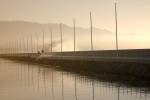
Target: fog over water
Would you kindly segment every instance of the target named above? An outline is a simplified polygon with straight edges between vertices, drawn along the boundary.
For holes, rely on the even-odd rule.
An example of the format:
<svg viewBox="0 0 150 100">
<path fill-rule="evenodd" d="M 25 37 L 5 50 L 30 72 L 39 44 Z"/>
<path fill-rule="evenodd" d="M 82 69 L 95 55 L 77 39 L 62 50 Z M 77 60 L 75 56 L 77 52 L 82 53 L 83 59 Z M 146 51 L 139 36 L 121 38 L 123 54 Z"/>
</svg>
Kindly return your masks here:
<svg viewBox="0 0 150 100">
<path fill-rule="evenodd" d="M 0 0 L 0 56 L 5 58 L 25 60 L 33 62 L 49 63 L 51 62 L 63 64 L 63 67 L 59 66 L 49 65 L 32 64 L 27 62 L 20 62 L 3 59 L 0 58 L 0 100 L 150 100 L 150 87 L 145 85 L 146 81 L 135 81 L 137 75 L 140 80 L 146 80 L 149 70 L 148 63 L 149 65 L 150 31 L 150 0 Z M 145 49 L 143 50 L 134 50 L 118 51 L 124 49 Z M 115 50 L 106 52 L 106 54 L 97 50 Z M 80 52 L 76 53 L 76 51 L 93 51 L 91 52 Z M 92 69 L 93 67 L 98 68 L 99 71 Z M 67 51 L 75 51 L 68 53 L 63 53 Z M 71 64 L 75 65 L 68 68 L 70 63 Z M 68 59 L 68 67 L 65 66 Z M 72 68 L 77 68 L 77 72 Z M 103 75 L 99 73 L 97 73 L 102 71 Z M 118 76 L 121 75 L 127 75 L 128 76 Z M 91 71 L 86 72 L 87 69 Z M 56 53 L 54 52 L 61 52 L 62 53 Z M 39 58 L 33 58 L 40 56 Z M 107 60 L 109 66 L 107 66 Z M 95 74 L 90 72 L 96 72 Z M 112 73 L 110 76 L 109 72 Z"/>
<path fill-rule="evenodd" d="M 2 50 L 3 48 L 3 51 L 7 51 L 11 49 L 9 48 L 15 48 L 18 41 L 19 49 L 18 51 L 28 51 L 24 49 L 27 49 L 26 44 L 27 46 L 27 39 L 29 43 L 29 49 L 31 49 L 31 47 L 35 50 L 37 47 L 37 37 L 38 39 L 38 48 L 41 49 L 42 49 L 42 45 L 43 31 L 45 35 L 45 47 L 46 51 L 49 51 L 50 47 L 51 40 L 50 34 L 52 30 L 53 36 L 53 50 L 56 51 L 60 51 L 60 31 L 59 24 L 55 24 L 53 23 L 49 24 L 45 24 L 35 23 L 23 21 L 0 21 L 0 37 L 1 41 L 0 45 Z M 145 34 L 136 34 L 122 33 L 118 33 L 119 47 L 121 49 L 126 49 L 149 48 L 149 39 L 147 35 Z M 115 32 L 114 32 L 107 29 L 94 28 L 93 26 L 93 40 L 94 50 L 114 49 L 115 49 Z M 90 33 L 90 28 L 86 28 L 78 27 L 76 24 L 76 50 L 90 50 L 90 38 L 91 40 Z M 74 25 L 70 26 L 64 24 L 62 25 L 63 39 L 63 51 L 73 51 L 74 38 L 73 35 L 73 26 Z M 31 37 L 32 35 L 33 40 L 31 46 Z M 21 48 L 20 46 L 21 44 Z"/>
<path fill-rule="evenodd" d="M 10 0 L 0 0 L 0 41 L 1 39 L 0 45 L 1 49 L 8 51 L 8 45 L 14 46 L 17 40 L 25 40 L 33 35 L 33 44 L 35 44 L 35 39 L 37 33 L 40 40 L 39 44 L 39 48 L 41 48 L 42 40 L 41 40 L 43 31 L 46 34 L 45 43 L 47 46 L 49 44 L 50 30 L 52 29 L 54 35 L 53 38 L 53 42 L 59 43 L 52 49 L 55 51 L 60 51 L 60 34 L 59 23 L 63 23 L 62 27 L 63 31 L 63 51 L 73 51 L 73 19 L 77 20 L 76 21 L 76 50 L 90 50 L 90 12 L 92 13 L 93 31 L 93 36 L 94 50 L 115 49 L 115 26 L 116 28 L 115 21 L 115 1 L 117 5 L 116 5 L 118 18 L 118 33 L 119 49 L 133 49 L 150 48 L 149 44 L 150 42 L 149 38 L 150 36 L 150 28 L 149 30 L 150 22 L 150 12 L 149 14 L 150 8 L 150 1 L 148 0 L 89 0 Z"/>
</svg>

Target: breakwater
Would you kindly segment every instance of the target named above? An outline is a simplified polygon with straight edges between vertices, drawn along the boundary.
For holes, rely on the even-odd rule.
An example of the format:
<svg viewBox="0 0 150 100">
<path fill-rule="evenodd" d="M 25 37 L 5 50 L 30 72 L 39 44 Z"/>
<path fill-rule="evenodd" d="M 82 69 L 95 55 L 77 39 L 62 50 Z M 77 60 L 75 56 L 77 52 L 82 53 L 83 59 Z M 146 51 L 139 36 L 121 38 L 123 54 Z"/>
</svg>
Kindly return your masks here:
<svg viewBox="0 0 150 100">
<path fill-rule="evenodd" d="M 141 49 L 139 50 L 120 50 L 119 52 L 119 56 L 115 56 L 116 52 L 115 50 L 99 51 L 89 51 L 71 52 L 59 52 L 49 53 L 39 54 L 35 53 L 13 54 L 1 54 L 0 56 L 3 58 L 15 60 L 24 61 L 35 63 L 51 65 L 55 65 L 59 67 L 61 69 L 65 69 L 65 70 L 78 72 L 85 73 L 91 73 L 98 74 L 96 75 L 102 74 L 106 76 L 113 75 L 117 75 L 120 77 L 133 78 L 133 77 L 138 79 L 145 80 L 149 80 L 150 78 L 150 50 L 148 49 Z"/>
</svg>

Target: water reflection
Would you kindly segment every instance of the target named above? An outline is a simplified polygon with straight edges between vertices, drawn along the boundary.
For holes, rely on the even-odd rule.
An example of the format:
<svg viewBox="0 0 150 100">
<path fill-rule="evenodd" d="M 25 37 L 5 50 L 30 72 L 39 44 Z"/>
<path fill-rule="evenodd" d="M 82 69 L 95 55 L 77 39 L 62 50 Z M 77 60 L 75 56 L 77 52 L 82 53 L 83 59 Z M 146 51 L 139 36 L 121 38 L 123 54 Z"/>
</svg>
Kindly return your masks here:
<svg viewBox="0 0 150 100">
<path fill-rule="evenodd" d="M 75 100 L 79 100 L 77 98 L 77 86 L 76 75 L 75 77 L 74 85 L 75 93 Z"/>
<path fill-rule="evenodd" d="M 0 60 L 0 100 L 52 100 L 149 100 L 150 98 L 150 90 L 149 88 L 139 87 L 130 87 L 122 84 L 109 82 L 102 81 L 80 75 L 69 72 L 65 72 L 63 71 L 57 70 L 51 66 L 34 65 L 14 62 L 5 60 Z M 25 99 L 20 99 L 20 98 L 24 98 Z"/>
</svg>

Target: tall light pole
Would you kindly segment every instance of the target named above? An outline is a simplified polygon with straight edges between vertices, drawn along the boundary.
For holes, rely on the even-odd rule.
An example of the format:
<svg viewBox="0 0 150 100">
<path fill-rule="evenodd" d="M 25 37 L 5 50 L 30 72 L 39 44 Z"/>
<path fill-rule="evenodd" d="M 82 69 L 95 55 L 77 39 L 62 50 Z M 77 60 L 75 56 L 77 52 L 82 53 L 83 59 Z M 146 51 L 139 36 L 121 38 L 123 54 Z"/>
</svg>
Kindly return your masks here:
<svg viewBox="0 0 150 100">
<path fill-rule="evenodd" d="M 90 11 L 90 18 L 91 30 L 91 51 L 93 51 L 93 30 L 92 17 L 92 13 Z"/>
<path fill-rule="evenodd" d="M 6 50 L 4 51 L 6 51 L 6 55 L 10 54 L 9 53 L 9 42 L 8 42 L 4 45 L 6 46 Z"/>
<path fill-rule="evenodd" d="M 76 22 L 74 18 L 73 22 L 74 28 L 73 27 L 74 33 L 74 53 L 76 50 Z"/>
<path fill-rule="evenodd" d="M 117 2 L 115 0 L 115 17 L 116 29 L 116 55 L 119 56 L 119 52 L 118 41 L 118 21 L 117 8 Z"/>
<path fill-rule="evenodd" d="M 45 43 L 44 45 L 45 41 L 45 33 L 43 31 L 43 44 L 42 53 L 46 52 L 44 51 L 45 47 Z"/>
<path fill-rule="evenodd" d="M 21 38 L 19 42 L 21 43 L 19 43 L 20 45 L 20 55 L 22 53 L 22 49 Z"/>
<path fill-rule="evenodd" d="M 22 43 L 23 47 L 23 54 L 25 54 L 25 48 L 26 50 L 25 45 L 25 39 L 24 38 L 22 39 L 23 45 Z"/>
<path fill-rule="evenodd" d="M 36 44 L 37 48 L 37 54 L 39 50 L 38 51 L 38 47 L 39 43 L 38 45 L 39 38 L 38 40 L 38 34 L 36 32 L 36 34 L 37 46 Z"/>
<path fill-rule="evenodd" d="M 16 40 L 16 48 L 18 54 L 18 40 Z"/>
<path fill-rule="evenodd" d="M 63 51 L 62 44 L 62 22 L 60 25 L 60 31 L 61 35 L 60 33 L 61 37 L 61 53 Z"/>
<path fill-rule="evenodd" d="M 27 36 L 27 42 L 26 40 L 27 44 L 27 54 L 29 57 L 29 41 Z"/>
<path fill-rule="evenodd" d="M 16 54 L 16 40 L 14 40 L 14 54 Z M 7 49 L 7 47 L 5 48 Z M 7 54 L 7 50 L 6 51 Z"/>
<path fill-rule="evenodd" d="M 31 36 L 31 53 L 33 53 L 33 42 L 32 33 Z"/>
<path fill-rule="evenodd" d="M 8 48 L 9 52 L 8 52 L 10 55 L 10 40 L 8 43 Z"/>
<path fill-rule="evenodd" d="M 12 57 L 12 45 L 11 41 L 9 42 L 10 48 L 10 54 Z"/>
<path fill-rule="evenodd" d="M 52 48 L 53 44 L 52 41 L 53 43 L 53 34 L 52 27 L 50 31 L 52 32 L 50 32 L 51 44 L 51 52 L 53 52 L 53 46 Z"/>
</svg>

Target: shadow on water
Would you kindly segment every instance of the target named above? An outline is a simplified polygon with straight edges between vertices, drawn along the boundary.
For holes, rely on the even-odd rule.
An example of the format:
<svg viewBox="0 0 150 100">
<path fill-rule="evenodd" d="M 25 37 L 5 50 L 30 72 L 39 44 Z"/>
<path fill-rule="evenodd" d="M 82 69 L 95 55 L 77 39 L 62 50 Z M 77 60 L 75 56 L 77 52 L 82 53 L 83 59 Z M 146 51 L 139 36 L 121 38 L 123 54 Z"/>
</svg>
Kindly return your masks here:
<svg viewBox="0 0 150 100">
<path fill-rule="evenodd" d="M 58 66 L 53 66 L 39 65 L 27 63 L 20 63 L 10 62 L 14 64 L 15 64 L 16 75 L 17 83 L 18 81 L 20 87 L 27 88 L 23 90 L 29 89 L 34 93 L 38 93 L 39 95 L 37 96 L 43 96 L 49 98 L 47 99 L 43 99 L 44 100 L 48 100 L 48 99 L 54 100 L 101 100 L 99 99 L 106 100 L 127 100 L 125 99 L 132 100 L 149 100 L 150 98 L 150 87 L 133 81 L 136 81 L 132 78 L 131 81 L 127 81 L 125 82 L 117 77 L 117 78 L 111 78 L 113 77 L 111 76 L 110 78 L 105 78 L 105 75 L 99 76 L 87 73 L 73 71 L 67 71 L 64 69 L 60 69 L 60 67 Z M 5 67 L 1 67 L 1 70 L 7 68 Z M 113 76 L 114 77 L 116 77 L 117 76 Z"/>
</svg>

